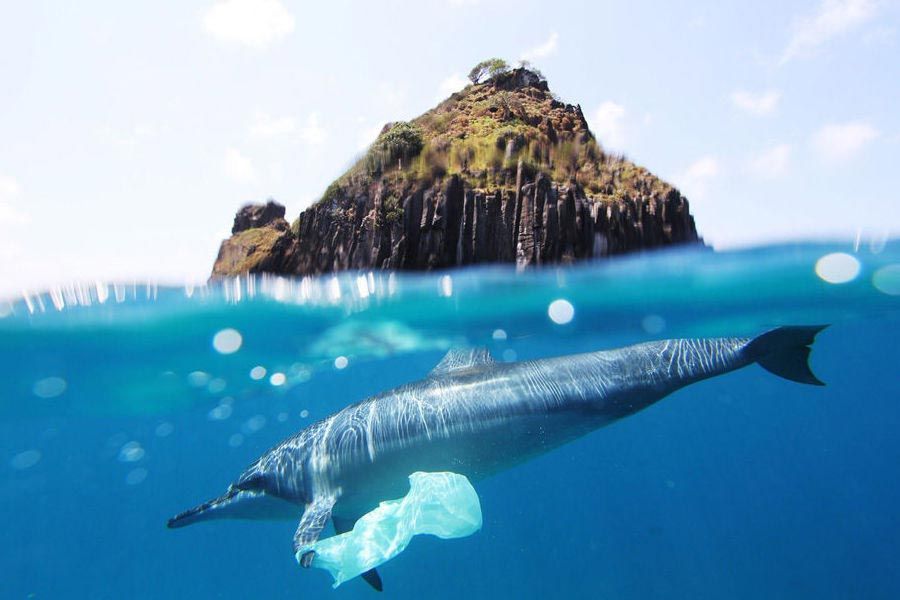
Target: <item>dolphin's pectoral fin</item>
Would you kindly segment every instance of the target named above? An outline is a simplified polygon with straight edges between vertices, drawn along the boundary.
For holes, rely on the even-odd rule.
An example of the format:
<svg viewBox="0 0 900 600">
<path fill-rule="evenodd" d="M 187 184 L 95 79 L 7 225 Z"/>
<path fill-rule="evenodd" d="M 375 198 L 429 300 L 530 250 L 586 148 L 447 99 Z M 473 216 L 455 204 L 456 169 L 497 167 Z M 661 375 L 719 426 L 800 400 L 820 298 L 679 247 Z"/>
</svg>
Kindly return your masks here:
<svg viewBox="0 0 900 600">
<path fill-rule="evenodd" d="M 371 587 L 380 592 L 383 591 L 383 584 L 380 575 L 374 567 L 360 575 Z M 349 519 L 337 517 L 332 517 L 335 531 L 338 535 L 351 531 L 357 519 Z"/>
<path fill-rule="evenodd" d="M 434 368 L 428 373 L 429 377 L 445 375 L 452 372 L 490 364 L 495 362 L 487 348 L 471 348 L 463 350 L 458 349 L 450 350 Z"/>
<path fill-rule="evenodd" d="M 315 500 L 307 505 L 298 526 L 293 539 L 293 546 L 296 558 L 302 567 L 310 567 L 314 556 L 314 551 L 305 551 L 301 556 L 301 551 L 307 546 L 317 541 L 328 520 L 331 516 L 331 512 L 336 499 L 332 497 L 323 497 Z"/>
</svg>

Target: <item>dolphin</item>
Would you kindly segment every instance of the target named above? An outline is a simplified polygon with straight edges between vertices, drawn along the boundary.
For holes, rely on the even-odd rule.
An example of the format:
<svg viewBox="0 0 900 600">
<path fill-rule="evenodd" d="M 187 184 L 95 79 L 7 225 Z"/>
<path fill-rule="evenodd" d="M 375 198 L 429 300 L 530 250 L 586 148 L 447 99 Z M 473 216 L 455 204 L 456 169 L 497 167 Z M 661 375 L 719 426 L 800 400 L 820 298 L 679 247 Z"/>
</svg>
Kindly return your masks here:
<svg viewBox="0 0 900 600">
<path fill-rule="evenodd" d="M 298 549 L 316 541 L 330 519 L 337 534 L 351 530 L 357 519 L 384 501 L 406 494 L 411 472 L 453 471 L 476 481 L 529 460 L 649 406 L 684 386 L 756 363 L 781 378 L 805 384 L 823 385 L 807 364 L 813 341 L 824 326 L 792 326 L 776 328 L 754 338 L 671 339 L 637 344 L 619 349 L 513 363 L 495 363 L 486 349 L 451 350 L 424 379 L 391 389 L 349 406 L 313 424 L 264 453 L 222 495 L 169 519 L 168 528 L 178 528 L 200 521 L 219 518 L 271 519 L 300 517 L 294 538 L 295 557 L 306 568 L 312 563 L 312 551 L 299 555 Z M 373 568 L 362 576 L 375 589 L 382 590 L 381 578 Z"/>
</svg>

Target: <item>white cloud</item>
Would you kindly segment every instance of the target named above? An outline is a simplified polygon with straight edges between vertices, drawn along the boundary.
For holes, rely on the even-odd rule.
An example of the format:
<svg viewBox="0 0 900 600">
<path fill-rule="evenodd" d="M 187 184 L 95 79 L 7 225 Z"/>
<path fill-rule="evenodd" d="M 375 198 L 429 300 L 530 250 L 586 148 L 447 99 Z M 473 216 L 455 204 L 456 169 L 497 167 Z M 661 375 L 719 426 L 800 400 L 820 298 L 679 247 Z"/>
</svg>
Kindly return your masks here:
<svg viewBox="0 0 900 600">
<path fill-rule="evenodd" d="M 690 18 L 687 22 L 687 26 L 692 29 L 704 29 L 707 25 L 708 21 L 706 15 L 702 14 L 697 14 Z"/>
<path fill-rule="evenodd" d="M 306 123 L 300 128 L 299 133 L 300 139 L 310 145 L 318 145 L 325 141 L 327 135 L 325 129 L 321 126 L 319 114 L 315 112 L 309 114 Z"/>
<path fill-rule="evenodd" d="M 869 45 L 878 45 L 889 46 L 893 45 L 896 38 L 897 31 L 895 27 L 884 25 L 876 27 L 866 33 L 863 37 L 863 41 Z"/>
<path fill-rule="evenodd" d="M 257 171 L 250 159 L 241 154 L 236 148 L 228 148 L 226 151 L 223 166 L 225 174 L 234 181 L 245 184 L 255 182 L 257 177 Z"/>
<path fill-rule="evenodd" d="M 625 128 L 624 121 L 626 112 L 623 106 L 612 101 L 607 101 L 602 103 L 594 113 L 592 119 L 591 128 L 603 147 L 610 149 L 621 149 L 625 142 Z"/>
<path fill-rule="evenodd" d="M 21 199 L 22 187 L 16 179 L 10 176 L 0 174 L 0 226 L 5 225 L 18 225 L 27 223 L 29 220 L 27 215 L 16 207 L 16 203 Z"/>
<path fill-rule="evenodd" d="M 443 100 L 452 94 L 462 89 L 470 83 L 468 79 L 457 73 L 454 73 L 443 80 L 439 86 L 438 93 L 438 100 Z"/>
<path fill-rule="evenodd" d="M 680 175 L 677 178 L 678 185 L 689 195 L 693 195 L 701 197 L 705 195 L 708 184 L 719 175 L 720 171 L 719 161 L 714 157 L 707 155 L 695 161 Z"/>
<path fill-rule="evenodd" d="M 254 48 L 260 49 L 280 40 L 293 32 L 295 27 L 295 19 L 279 0 L 223 0 L 210 7 L 203 16 L 202 24 L 205 31 L 220 41 L 235 43 Z"/>
<path fill-rule="evenodd" d="M 860 153 L 867 144 L 879 137 L 880 132 L 871 125 L 863 121 L 849 121 L 851 122 L 826 124 L 813 135 L 811 142 L 816 151 L 827 161 L 835 163 L 850 160 Z"/>
<path fill-rule="evenodd" d="M 159 132 L 159 126 L 151 123 L 138 123 L 128 128 L 115 128 L 112 126 L 105 126 L 98 132 L 105 142 L 123 146 L 135 146 L 148 139 L 156 137 Z"/>
<path fill-rule="evenodd" d="M 752 173 L 763 178 L 774 178 L 784 174 L 789 166 L 791 155 L 791 146 L 788 144 L 779 144 L 766 149 L 759 154 L 751 158 L 748 163 L 748 170 Z"/>
<path fill-rule="evenodd" d="M 0 238 L 0 260 L 7 263 L 18 259 L 22 254 L 23 249 L 21 245 L 6 238 Z M 0 311 L 2 311 L 2 303 L 0 303 Z M 0 316 L 2 316 L 2 312 L 0 312 Z M 4 292 L 3 295 L 7 295 Z"/>
<path fill-rule="evenodd" d="M 557 49 L 558 41 L 559 36 L 557 32 L 552 32 L 547 40 L 541 44 L 523 52 L 520 58 L 527 61 L 533 61 L 547 57 L 555 53 Z"/>
<path fill-rule="evenodd" d="M 393 113 L 400 112 L 406 101 L 407 94 L 405 89 L 392 82 L 381 82 L 378 86 L 375 98 L 385 107 Z"/>
<path fill-rule="evenodd" d="M 818 11 L 814 16 L 803 19 L 796 25 L 794 33 L 783 54 L 780 63 L 784 64 L 793 59 L 811 54 L 819 47 L 833 38 L 848 32 L 872 19 L 878 8 L 875 0 L 823 0 Z"/>
<path fill-rule="evenodd" d="M 282 117 L 274 117 L 262 112 L 258 111 L 254 113 L 252 122 L 250 126 L 250 136 L 267 138 L 278 137 L 294 133 L 297 129 L 297 123 L 295 118 L 290 116 Z"/>
<path fill-rule="evenodd" d="M 731 99 L 734 106 L 750 114 L 758 116 L 768 115 L 774 112 L 779 102 L 781 95 L 779 91 L 775 90 L 769 90 L 762 92 L 756 93 L 740 90 L 731 93 Z"/>
<path fill-rule="evenodd" d="M 381 131 L 384 125 L 375 124 L 361 130 L 358 136 L 358 150 L 366 150 L 376 139 Z"/>
<path fill-rule="evenodd" d="M 307 144 L 316 145 L 320 144 L 327 138 L 327 133 L 321 124 L 319 114 L 315 112 L 309 114 L 306 121 L 303 125 L 298 124 L 297 119 L 291 116 L 274 117 L 262 112 L 257 111 L 254 115 L 249 131 L 251 136 L 262 138 L 272 138 L 297 135 L 295 136 Z"/>
<path fill-rule="evenodd" d="M 0 175 L 0 201 L 9 201 L 18 198 L 21 194 L 21 186 L 16 179 L 10 176 Z"/>
</svg>

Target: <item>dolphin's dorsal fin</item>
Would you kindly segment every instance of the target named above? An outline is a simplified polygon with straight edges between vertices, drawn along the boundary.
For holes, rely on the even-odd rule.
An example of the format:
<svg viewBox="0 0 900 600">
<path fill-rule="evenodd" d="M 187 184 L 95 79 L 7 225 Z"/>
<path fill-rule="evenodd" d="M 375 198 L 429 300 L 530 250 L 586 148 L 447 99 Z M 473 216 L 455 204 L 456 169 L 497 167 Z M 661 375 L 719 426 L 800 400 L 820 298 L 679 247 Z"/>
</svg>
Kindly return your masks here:
<svg viewBox="0 0 900 600">
<path fill-rule="evenodd" d="M 495 362 L 487 348 L 457 349 L 450 350 L 434 368 L 429 373 L 429 377 L 445 375 L 453 372 L 491 364 Z"/>
</svg>

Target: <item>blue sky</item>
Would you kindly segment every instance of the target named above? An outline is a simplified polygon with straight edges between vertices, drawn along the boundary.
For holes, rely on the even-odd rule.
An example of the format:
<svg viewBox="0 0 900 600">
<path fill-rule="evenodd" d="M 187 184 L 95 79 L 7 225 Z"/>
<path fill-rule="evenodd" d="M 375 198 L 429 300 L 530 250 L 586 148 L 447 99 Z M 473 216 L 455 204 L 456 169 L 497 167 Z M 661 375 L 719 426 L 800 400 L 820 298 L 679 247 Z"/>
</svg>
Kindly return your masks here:
<svg viewBox="0 0 900 600">
<path fill-rule="evenodd" d="M 286 205 L 291 220 L 340 173 L 386 121 L 414 117 L 462 85 L 469 67 L 485 57 L 528 58 L 548 76 L 551 88 L 564 100 L 580 104 L 600 141 L 678 185 L 690 200 L 701 234 L 719 250 L 797 238 L 880 238 L 900 232 L 900 6 L 885 0 L 816 0 L 792 2 L 548 2 L 473 0 L 300 3 L 287 0 L 204 0 L 163 3 L 97 2 L 18 2 L 4 6 L 0 31 L 0 295 L 72 280 L 147 278 L 173 282 L 204 279 L 238 206 L 271 196 Z"/>
</svg>

